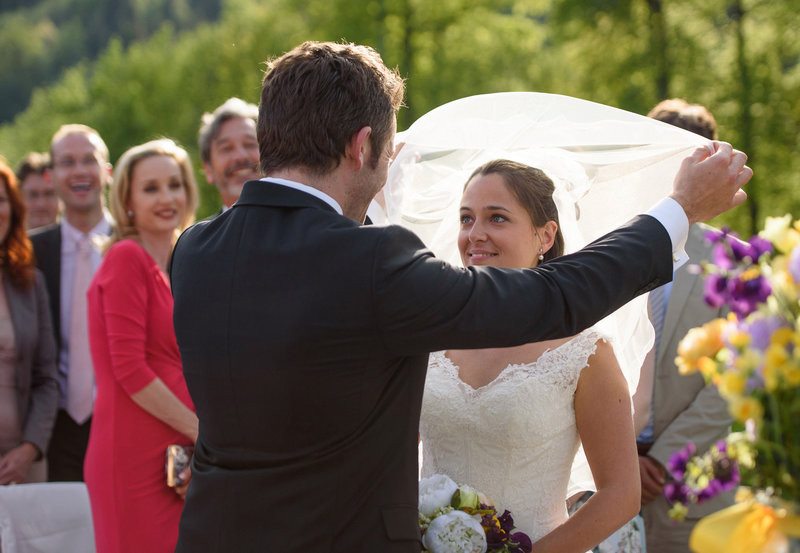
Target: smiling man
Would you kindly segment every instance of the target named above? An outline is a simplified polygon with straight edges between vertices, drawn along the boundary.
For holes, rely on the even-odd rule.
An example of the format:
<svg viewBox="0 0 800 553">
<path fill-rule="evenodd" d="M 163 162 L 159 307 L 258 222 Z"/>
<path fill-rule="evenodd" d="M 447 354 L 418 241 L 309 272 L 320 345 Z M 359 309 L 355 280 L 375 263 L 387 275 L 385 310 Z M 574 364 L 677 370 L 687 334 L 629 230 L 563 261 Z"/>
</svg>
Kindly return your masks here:
<svg viewBox="0 0 800 553">
<path fill-rule="evenodd" d="M 198 139 L 202 162 L 207 181 L 216 187 L 219 192 L 223 205 L 217 215 L 228 209 L 237 201 L 246 181 L 261 178 L 258 168 L 259 154 L 256 132 L 256 123 L 258 116 L 258 107 L 235 97 L 227 100 L 212 113 L 204 113 Z"/>
<path fill-rule="evenodd" d="M 53 224 L 57 221 L 60 209 L 59 201 L 49 174 L 50 168 L 50 158 L 48 153 L 31 152 L 25 156 L 16 171 L 20 189 L 23 195 L 28 212 L 28 218 L 27 225 L 29 229 L 37 228 Z"/>
<path fill-rule="evenodd" d="M 38 268 L 44 273 L 50 300 L 54 332 L 58 350 L 58 361 L 60 398 L 59 409 L 48 450 L 48 481 L 74 481 L 83 479 L 83 462 L 90 429 L 94 390 L 93 369 L 89 350 L 86 311 L 86 289 L 101 260 L 98 242 L 110 233 L 111 227 L 103 206 L 103 193 L 111 178 L 108 149 L 97 131 L 84 125 L 72 124 L 62 126 L 55 134 L 51 142 L 51 179 L 63 206 L 62 223 L 38 229 L 30 235 Z"/>
</svg>

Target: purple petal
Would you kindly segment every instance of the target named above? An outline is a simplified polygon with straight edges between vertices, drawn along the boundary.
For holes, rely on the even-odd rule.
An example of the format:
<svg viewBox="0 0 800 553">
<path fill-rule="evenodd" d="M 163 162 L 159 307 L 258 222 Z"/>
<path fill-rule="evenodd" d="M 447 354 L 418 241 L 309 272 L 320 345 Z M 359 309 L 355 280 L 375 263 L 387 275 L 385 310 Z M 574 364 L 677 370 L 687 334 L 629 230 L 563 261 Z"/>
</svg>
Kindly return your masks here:
<svg viewBox="0 0 800 553">
<path fill-rule="evenodd" d="M 727 289 L 729 297 L 729 304 L 734 312 L 741 317 L 745 317 L 756 310 L 758 304 L 765 302 L 772 290 L 770 285 L 766 278 L 760 276 L 750 279 L 742 279 L 741 276 L 737 278 L 729 279 Z"/>
<path fill-rule="evenodd" d="M 758 261 L 759 258 L 764 254 L 773 252 L 773 248 L 772 243 L 765 239 L 755 234 L 749 241 L 754 256 L 752 261 Z"/>
<path fill-rule="evenodd" d="M 691 442 L 689 442 L 686 447 L 672 454 L 667 463 L 667 467 L 674 479 L 678 480 L 682 479 L 689 461 L 694 455 L 696 451 L 695 445 Z"/>
<path fill-rule="evenodd" d="M 793 279 L 796 283 L 800 283 L 800 246 L 796 246 L 792 251 L 790 255 L 788 265 L 788 269 Z"/>
<path fill-rule="evenodd" d="M 522 532 L 517 532 L 509 536 L 509 541 L 514 543 L 515 545 L 509 549 L 510 553 L 532 553 L 532 542 L 529 536 Z"/>
<path fill-rule="evenodd" d="M 784 319 L 776 315 L 764 317 L 764 316 L 757 315 L 739 324 L 739 329 L 749 334 L 751 339 L 749 346 L 760 351 L 765 351 L 770 344 L 770 340 L 773 333 L 780 327 L 788 325 Z"/>
<path fill-rule="evenodd" d="M 704 298 L 707 304 L 715 308 L 721 307 L 727 303 L 728 297 L 728 287 L 727 278 L 720 275 L 712 274 L 706 277 L 704 285 Z"/>
<path fill-rule="evenodd" d="M 714 264 L 721 269 L 726 270 L 732 269 L 735 265 L 734 260 L 730 256 L 728 248 L 723 242 L 715 244 L 712 251 L 712 260 Z"/>
<path fill-rule="evenodd" d="M 670 504 L 677 502 L 679 502 L 685 505 L 689 503 L 691 492 L 690 488 L 686 485 L 680 482 L 668 482 L 664 487 L 663 494 Z"/>
<path fill-rule="evenodd" d="M 729 234 L 729 227 L 724 227 L 721 229 L 713 229 L 705 233 L 705 238 L 709 243 L 714 244 L 724 241 L 725 237 Z"/>
<path fill-rule="evenodd" d="M 500 527 L 506 532 L 510 532 L 514 527 L 514 521 L 512 516 L 509 510 L 505 510 L 501 516 L 497 518 L 499 523 L 500 523 Z"/>
</svg>

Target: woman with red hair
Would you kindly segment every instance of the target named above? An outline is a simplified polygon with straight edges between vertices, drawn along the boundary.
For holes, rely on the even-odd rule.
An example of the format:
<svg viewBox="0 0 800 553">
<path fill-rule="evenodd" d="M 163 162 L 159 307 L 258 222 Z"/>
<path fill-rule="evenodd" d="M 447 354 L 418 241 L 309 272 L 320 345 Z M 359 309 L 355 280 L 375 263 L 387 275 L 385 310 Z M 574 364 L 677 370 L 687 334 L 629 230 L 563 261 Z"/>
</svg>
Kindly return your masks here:
<svg viewBox="0 0 800 553">
<path fill-rule="evenodd" d="M 40 482 L 46 480 L 46 470 L 43 459 L 52 429 L 58 404 L 58 395 L 54 340 L 44 279 L 34 266 L 32 246 L 26 234 L 26 209 L 17 186 L 17 179 L 7 164 L 0 157 L 0 309 L 0 485 L 28 482 Z"/>
</svg>

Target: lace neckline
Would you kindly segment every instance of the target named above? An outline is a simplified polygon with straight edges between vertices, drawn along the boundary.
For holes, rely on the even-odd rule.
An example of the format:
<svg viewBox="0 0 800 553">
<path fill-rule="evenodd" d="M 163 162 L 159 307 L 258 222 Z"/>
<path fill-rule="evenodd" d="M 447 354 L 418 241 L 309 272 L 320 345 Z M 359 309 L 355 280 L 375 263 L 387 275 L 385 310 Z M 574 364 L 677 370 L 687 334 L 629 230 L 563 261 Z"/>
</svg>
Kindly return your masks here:
<svg viewBox="0 0 800 553">
<path fill-rule="evenodd" d="M 506 377 L 511 373 L 522 370 L 530 372 L 534 371 L 536 367 L 547 359 L 557 354 L 560 354 L 565 347 L 575 342 L 580 338 L 592 337 L 595 342 L 597 338 L 597 332 L 584 332 L 574 336 L 553 348 L 547 348 L 535 360 L 525 363 L 510 363 L 504 368 L 491 380 L 485 384 L 476 388 L 464 381 L 460 376 L 460 367 L 448 357 L 445 355 L 446 351 L 439 351 L 434 354 L 439 360 L 446 373 L 456 380 L 460 386 L 471 394 L 479 394 L 492 388 L 497 384 L 506 380 Z"/>
</svg>

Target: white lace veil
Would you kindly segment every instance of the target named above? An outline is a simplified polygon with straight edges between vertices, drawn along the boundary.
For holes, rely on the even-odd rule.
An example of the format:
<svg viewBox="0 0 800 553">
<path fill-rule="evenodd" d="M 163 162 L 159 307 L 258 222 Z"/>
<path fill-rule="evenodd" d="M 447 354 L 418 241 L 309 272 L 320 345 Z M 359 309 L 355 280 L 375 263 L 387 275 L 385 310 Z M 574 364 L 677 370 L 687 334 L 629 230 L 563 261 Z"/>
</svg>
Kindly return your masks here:
<svg viewBox="0 0 800 553">
<path fill-rule="evenodd" d="M 542 169 L 556 184 L 555 198 L 567 253 L 573 252 L 648 209 L 671 192 L 673 179 L 682 161 L 697 147 L 710 144 L 704 138 L 670 125 L 618 109 L 570 97 L 542 93 L 510 92 L 466 97 L 441 106 L 418 119 L 407 131 L 398 134 L 395 142 L 405 144 L 391 168 L 384 192 L 387 221 L 412 229 L 437 256 L 457 265 L 460 261 L 456 245 L 459 226 L 458 210 L 464 184 L 474 169 L 489 160 L 504 158 Z M 645 297 L 639 297 L 599 323 L 596 328 L 610 341 L 633 395 L 638 387 L 642 363 L 653 342 L 653 330 L 647 318 Z M 568 497 L 577 491 L 596 489 L 581 448 L 574 464 Z M 648 413 L 635 413 L 635 419 L 646 420 Z"/>
</svg>

